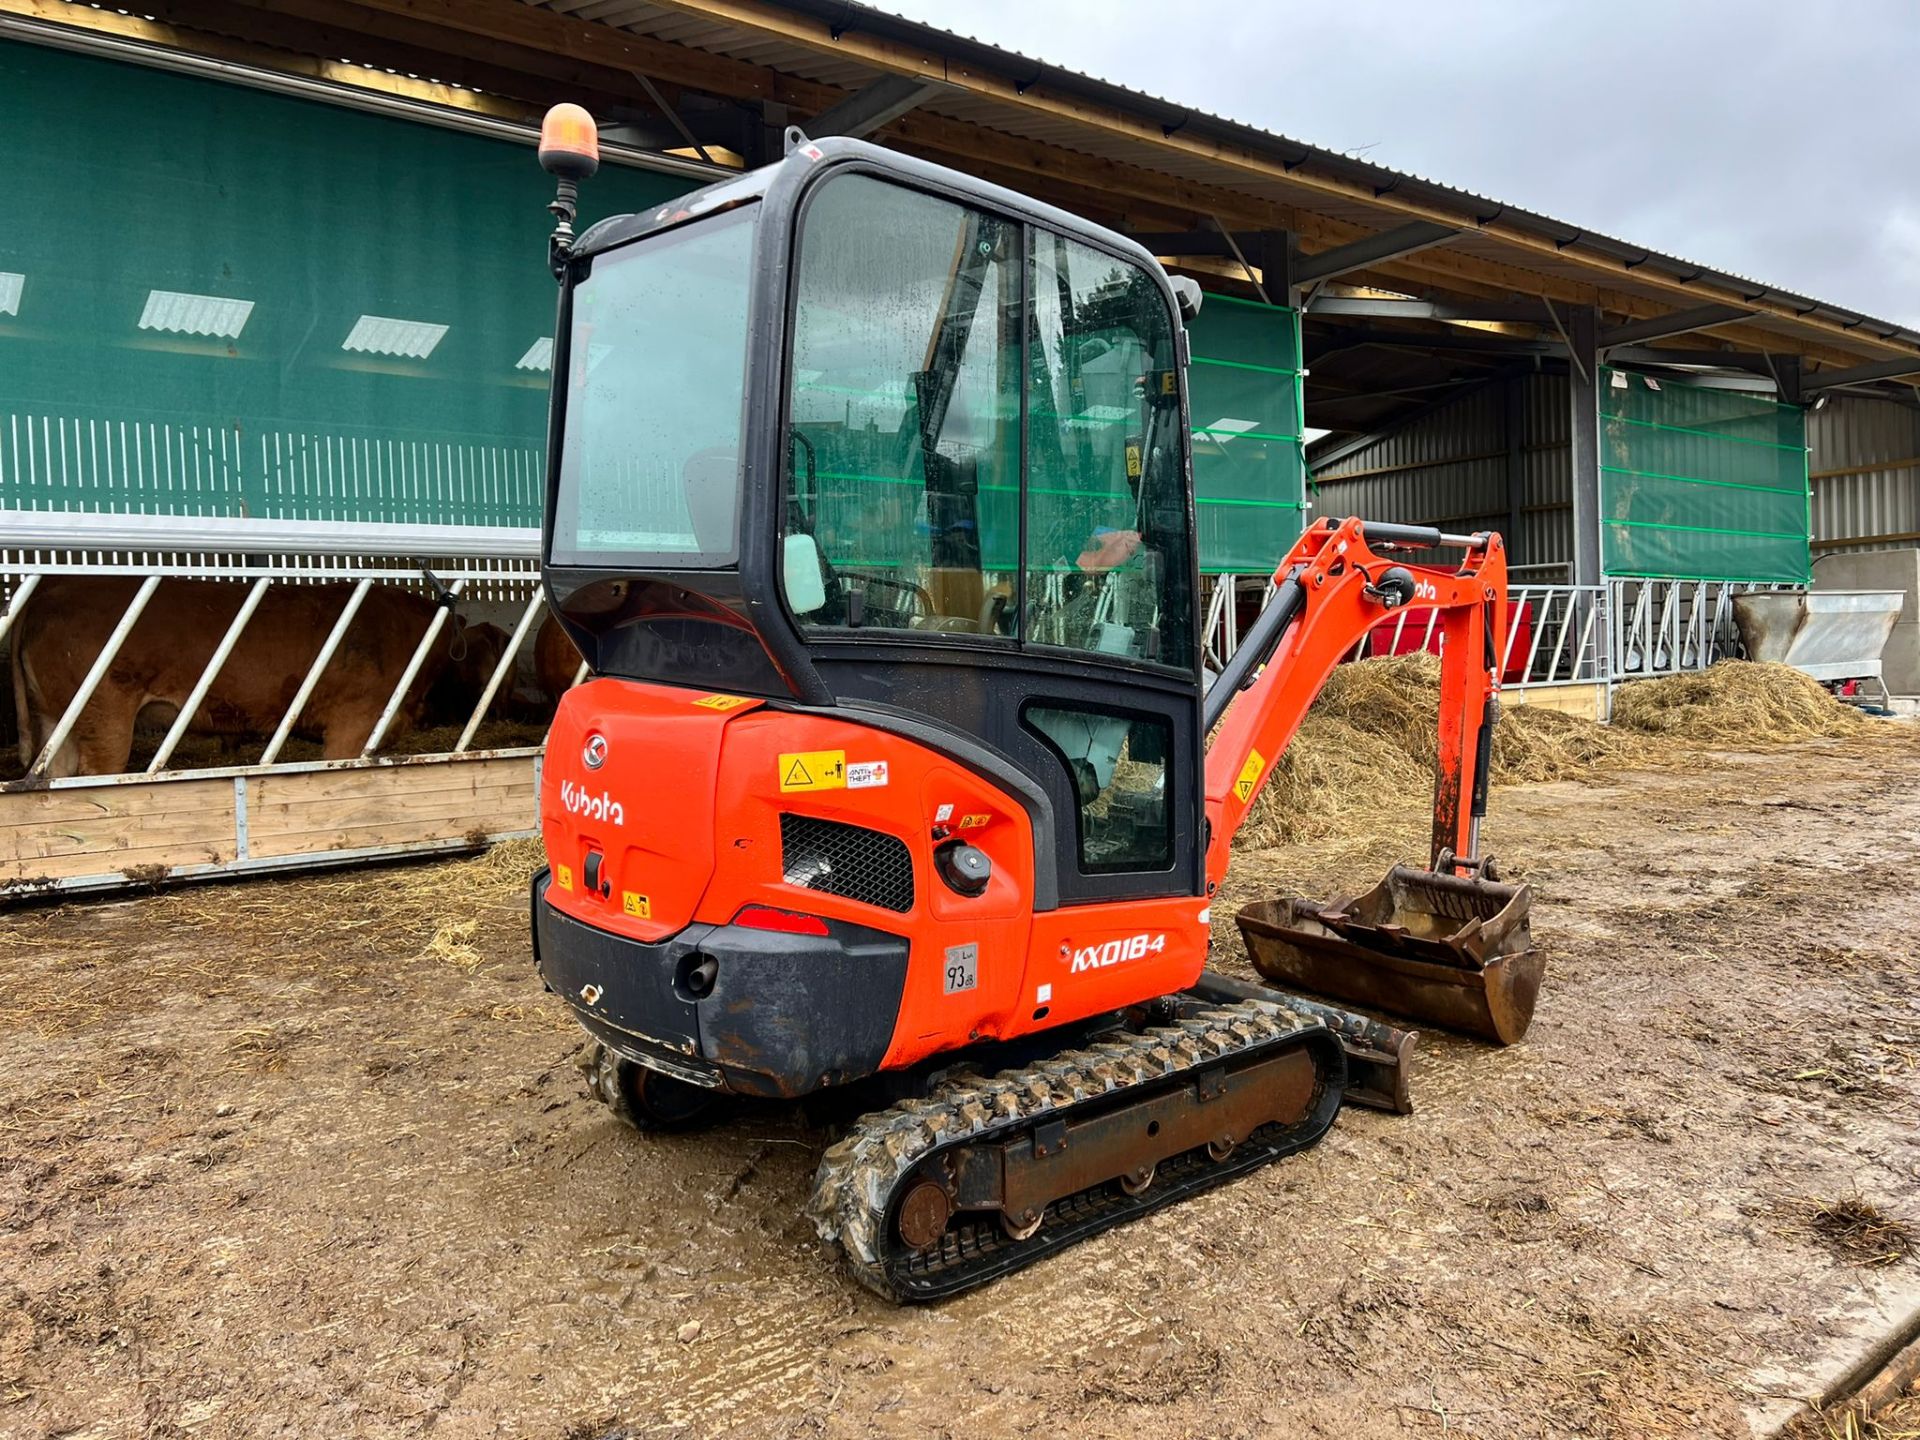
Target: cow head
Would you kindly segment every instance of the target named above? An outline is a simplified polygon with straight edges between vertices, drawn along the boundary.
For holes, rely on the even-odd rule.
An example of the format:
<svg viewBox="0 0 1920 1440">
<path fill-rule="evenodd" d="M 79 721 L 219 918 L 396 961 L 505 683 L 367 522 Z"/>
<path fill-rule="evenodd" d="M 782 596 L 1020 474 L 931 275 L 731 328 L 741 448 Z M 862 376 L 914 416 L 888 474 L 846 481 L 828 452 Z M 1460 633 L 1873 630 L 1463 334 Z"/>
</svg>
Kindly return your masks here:
<svg viewBox="0 0 1920 1440">
<path fill-rule="evenodd" d="M 499 627 L 489 623 L 462 624 L 457 619 L 441 640 L 438 670 L 427 694 L 428 723 L 461 723 L 468 717 L 507 648 L 509 636 Z"/>
</svg>

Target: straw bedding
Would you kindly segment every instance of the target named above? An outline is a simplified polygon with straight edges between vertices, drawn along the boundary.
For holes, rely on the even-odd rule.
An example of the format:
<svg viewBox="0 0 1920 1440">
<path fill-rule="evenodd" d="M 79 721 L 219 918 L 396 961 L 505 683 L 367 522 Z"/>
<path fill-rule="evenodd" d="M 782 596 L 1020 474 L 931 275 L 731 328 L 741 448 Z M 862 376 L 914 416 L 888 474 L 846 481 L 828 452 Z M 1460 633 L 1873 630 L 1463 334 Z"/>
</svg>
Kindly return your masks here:
<svg viewBox="0 0 1920 1440">
<path fill-rule="evenodd" d="M 1703 749 L 1718 745 L 1761 746 L 1858 734 L 1879 724 L 1829 695 L 1817 682 L 1790 667 L 1729 660 L 1699 673 L 1632 682 L 1617 690 L 1611 726 L 1531 705 L 1503 706 L 1493 743 L 1493 779 L 1496 784 L 1580 779 L 1604 769 L 1701 763 Z M 1240 845 L 1258 847 L 1319 839 L 1342 828 L 1354 814 L 1421 806 L 1431 787 L 1436 753 L 1440 666 L 1436 656 L 1415 653 L 1339 666 L 1272 775 L 1240 835 Z"/>
</svg>

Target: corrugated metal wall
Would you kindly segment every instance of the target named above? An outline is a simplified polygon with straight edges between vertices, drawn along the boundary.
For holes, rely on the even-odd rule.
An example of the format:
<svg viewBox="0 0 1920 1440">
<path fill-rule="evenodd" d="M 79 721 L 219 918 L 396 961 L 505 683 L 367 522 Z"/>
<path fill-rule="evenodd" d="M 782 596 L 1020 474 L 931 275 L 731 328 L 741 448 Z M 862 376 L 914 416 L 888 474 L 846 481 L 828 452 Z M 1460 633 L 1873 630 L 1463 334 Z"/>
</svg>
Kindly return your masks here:
<svg viewBox="0 0 1920 1440">
<path fill-rule="evenodd" d="M 1568 579 L 1571 539 L 1568 389 L 1565 377 L 1535 375 L 1511 383 L 1494 381 L 1396 430 L 1315 475 L 1315 514 L 1355 514 L 1373 520 L 1440 525 L 1449 530 L 1510 529 L 1510 508 L 1507 481 L 1509 394 L 1517 400 L 1522 446 L 1521 516 L 1518 536 L 1509 536 L 1511 562 L 1526 581 L 1560 583 Z"/>
<path fill-rule="evenodd" d="M 1520 578 L 1536 583 L 1572 583 L 1571 421 L 1569 380 L 1564 376 L 1528 376 L 1521 385 L 1525 415 L 1522 434 L 1524 483 L 1520 534 L 1509 559 L 1512 566 L 1539 567 L 1519 570 Z"/>
<path fill-rule="evenodd" d="M 1850 552 L 1913 547 L 1920 532 L 1920 411 L 1901 404 L 1851 396 L 1834 396 L 1827 405 L 1809 413 L 1810 470 L 1813 488 L 1813 530 L 1816 555 L 1838 549 Z M 1840 540 L 1866 540 L 1864 544 L 1839 546 L 1821 543 Z"/>
</svg>

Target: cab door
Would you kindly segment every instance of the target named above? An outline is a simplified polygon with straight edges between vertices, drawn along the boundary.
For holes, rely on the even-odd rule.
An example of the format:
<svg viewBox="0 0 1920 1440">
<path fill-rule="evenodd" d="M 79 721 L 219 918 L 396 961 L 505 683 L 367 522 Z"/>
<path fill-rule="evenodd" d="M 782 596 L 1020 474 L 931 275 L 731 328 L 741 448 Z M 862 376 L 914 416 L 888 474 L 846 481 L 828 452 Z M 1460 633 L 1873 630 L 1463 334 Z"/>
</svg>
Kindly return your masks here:
<svg viewBox="0 0 1920 1440">
<path fill-rule="evenodd" d="M 1195 568 L 1180 324 L 1164 277 L 1148 258 L 1006 203 L 852 168 L 821 180 L 800 208 L 789 327 L 783 551 L 787 597 L 814 664 L 836 697 L 909 712 L 981 743 L 1045 794 L 1053 812 L 1061 902 L 1201 893 L 1204 846 Z"/>
</svg>

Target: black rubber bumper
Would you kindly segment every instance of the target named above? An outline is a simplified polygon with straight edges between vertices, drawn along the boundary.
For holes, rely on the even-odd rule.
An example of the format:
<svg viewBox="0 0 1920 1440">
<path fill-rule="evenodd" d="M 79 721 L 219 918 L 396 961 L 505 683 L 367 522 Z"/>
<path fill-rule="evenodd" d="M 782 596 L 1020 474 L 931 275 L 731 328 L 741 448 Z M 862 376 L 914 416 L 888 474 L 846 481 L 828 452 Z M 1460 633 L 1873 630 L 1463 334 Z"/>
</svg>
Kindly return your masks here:
<svg viewBox="0 0 1920 1440">
<path fill-rule="evenodd" d="M 736 926 L 696 924 L 663 941 L 643 943 L 580 922 L 547 904 L 548 870 L 534 876 L 531 898 L 534 962 L 547 986 L 567 1002 L 587 1032 L 622 1056 L 693 1083 L 746 1095 L 788 1098 L 875 1074 L 891 1043 L 906 981 L 910 945 L 904 937 L 832 920 L 825 936 L 791 934 Z M 712 961 L 712 987 L 701 995 L 696 970 Z"/>
</svg>

